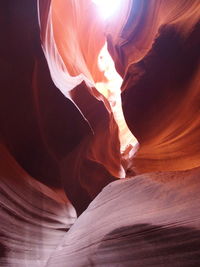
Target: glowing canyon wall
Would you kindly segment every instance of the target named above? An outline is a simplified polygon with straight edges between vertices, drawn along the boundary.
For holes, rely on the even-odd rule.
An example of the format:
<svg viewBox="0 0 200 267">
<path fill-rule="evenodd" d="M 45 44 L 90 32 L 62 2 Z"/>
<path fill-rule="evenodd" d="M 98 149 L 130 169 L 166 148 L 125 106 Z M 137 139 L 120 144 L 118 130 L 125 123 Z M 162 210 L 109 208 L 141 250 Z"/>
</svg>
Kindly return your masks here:
<svg viewBox="0 0 200 267">
<path fill-rule="evenodd" d="M 51 0 L 25 1 L 7 0 L 0 3 L 1 40 L 0 45 L 0 187 L 0 266 L 7 266 L 149 266 L 197 266 L 200 262 L 199 236 L 200 226 L 200 142 L 200 49 L 200 0 L 123 0 L 118 10 L 110 19 L 103 20 L 94 2 L 90 0 Z M 109 76 L 99 65 L 100 53 L 105 43 L 115 65 L 111 67 L 115 76 Z M 119 88 L 115 80 L 116 76 L 123 81 Z M 116 108 L 117 97 L 124 113 Z M 103 95 L 99 89 L 98 85 L 105 91 Z"/>
</svg>

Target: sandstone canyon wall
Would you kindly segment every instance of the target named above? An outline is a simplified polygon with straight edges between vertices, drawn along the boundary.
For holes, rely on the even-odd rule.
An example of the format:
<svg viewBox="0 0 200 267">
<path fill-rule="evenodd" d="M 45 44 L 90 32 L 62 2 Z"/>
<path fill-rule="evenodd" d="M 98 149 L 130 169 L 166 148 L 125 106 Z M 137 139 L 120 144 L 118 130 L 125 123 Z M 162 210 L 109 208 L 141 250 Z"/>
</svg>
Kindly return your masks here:
<svg viewBox="0 0 200 267">
<path fill-rule="evenodd" d="M 107 21 L 101 19 L 94 3 L 89 0 L 52 0 L 24 1 L 8 0 L 0 2 L 0 20 L 2 40 L 0 46 L 0 189 L 0 266 L 7 266 L 165 266 L 198 266 L 200 262 L 200 208 L 200 142 L 200 60 L 200 0 L 124 0 L 117 14 Z M 108 80 L 98 66 L 98 56 L 106 41 L 108 50 L 123 81 L 121 88 L 122 107 L 127 125 L 138 141 L 137 147 L 129 147 L 121 154 L 119 129 L 110 102 L 94 86 L 99 82 L 107 84 Z"/>
</svg>

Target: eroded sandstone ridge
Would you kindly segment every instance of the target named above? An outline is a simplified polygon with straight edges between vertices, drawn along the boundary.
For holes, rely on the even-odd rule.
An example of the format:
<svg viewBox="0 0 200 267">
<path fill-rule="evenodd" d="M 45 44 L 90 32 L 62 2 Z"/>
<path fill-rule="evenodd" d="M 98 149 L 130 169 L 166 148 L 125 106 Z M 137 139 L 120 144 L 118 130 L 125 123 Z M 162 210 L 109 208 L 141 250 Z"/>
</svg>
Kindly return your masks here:
<svg viewBox="0 0 200 267">
<path fill-rule="evenodd" d="M 198 266 L 200 262 L 200 206 L 200 136 L 200 49 L 200 0 L 124 0 L 116 14 L 110 19 L 102 20 L 93 1 L 89 0 L 52 0 L 24 1 L 8 0 L 0 2 L 0 20 L 1 32 L 0 55 L 0 209 L 0 266 L 65 266 L 69 267 L 92 266 Z M 122 152 L 120 148 L 120 133 L 110 101 L 94 87 L 97 83 L 108 84 L 108 80 L 98 65 L 99 54 L 105 42 L 119 74 L 123 80 L 121 91 L 122 106 L 126 123 L 138 142 L 137 146 L 129 146 Z"/>
</svg>

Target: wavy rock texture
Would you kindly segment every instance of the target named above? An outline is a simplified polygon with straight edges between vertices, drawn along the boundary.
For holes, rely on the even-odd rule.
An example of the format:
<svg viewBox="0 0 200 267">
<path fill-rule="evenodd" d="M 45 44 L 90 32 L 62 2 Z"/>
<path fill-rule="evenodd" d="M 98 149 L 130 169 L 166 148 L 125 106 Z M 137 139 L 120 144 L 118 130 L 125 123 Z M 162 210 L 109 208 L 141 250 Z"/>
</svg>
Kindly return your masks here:
<svg viewBox="0 0 200 267">
<path fill-rule="evenodd" d="M 200 168 L 188 171 L 170 172 L 160 172 L 140 175 L 133 178 L 116 181 L 107 186 L 103 190 L 89 206 L 87 210 L 81 215 L 66 235 L 62 243 L 52 255 L 46 266 L 67 266 L 67 262 L 71 266 L 198 266 L 200 259 L 200 236 L 199 225 L 200 214 L 199 207 L 200 194 L 199 183 Z"/>
<path fill-rule="evenodd" d="M 58 195 L 57 193 L 28 175 L 17 163 L 10 155 L 6 149 L 1 144 L 0 149 L 0 215 L 1 230 L 0 247 L 0 266 L 44 266 L 46 263 L 49 257 L 61 241 L 68 229 L 69 229 L 76 219 L 76 213 L 73 207 L 67 199 Z"/>
<path fill-rule="evenodd" d="M 130 41 L 124 48 L 124 54 L 128 53 L 129 49 L 128 44 L 136 44 L 141 41 L 141 35 L 143 31 L 146 34 L 151 19 L 152 26 L 149 35 L 144 36 L 144 44 L 146 48 L 140 47 L 138 52 L 143 54 L 138 58 L 134 57 L 135 50 L 132 46 L 132 53 L 124 58 L 129 58 L 129 63 L 124 79 L 122 99 L 125 118 L 129 127 L 138 140 L 140 147 L 133 159 L 132 163 L 137 173 L 150 172 L 154 171 L 183 170 L 199 167 L 200 161 L 199 131 L 200 127 L 199 114 L 200 106 L 198 101 L 200 92 L 199 68 L 200 56 L 199 50 L 200 40 L 200 27 L 199 23 L 200 13 L 199 1 L 167 1 L 159 1 L 158 5 L 153 1 L 149 1 L 149 5 L 155 4 L 150 8 L 149 17 L 137 23 L 133 22 L 133 32 L 128 33 Z M 139 30 L 142 22 L 142 31 Z"/>
<path fill-rule="evenodd" d="M 0 244 L 0 266 L 161 266 L 198 266 L 200 262 L 199 185 L 200 148 L 199 141 L 200 83 L 199 79 L 200 15 L 200 0 L 125 0 L 118 14 L 111 21 L 103 22 L 97 14 L 96 6 L 89 0 L 62 0 L 14 1 L 8 0 L 0 2 L 0 20 L 2 41 L 0 45 L 1 86 L 0 97 Z M 95 83 L 108 81 L 98 67 L 97 60 L 100 51 L 106 40 L 117 70 L 123 79 L 122 90 L 122 105 L 126 121 L 130 129 L 139 142 L 136 154 L 132 153 L 129 147 L 121 156 L 118 127 L 115 121 L 109 102 L 95 88 Z M 130 178 L 114 181 L 125 176 Z"/>
<path fill-rule="evenodd" d="M 101 190 L 107 184 L 115 179 L 103 165 L 95 159 L 100 154 L 104 161 L 112 156 L 111 168 L 116 175 L 120 169 L 120 157 L 119 142 L 117 134 L 118 130 L 116 124 L 113 120 L 111 128 L 109 123 L 110 119 L 109 113 L 102 102 L 90 96 L 87 86 L 83 83 L 77 88 L 73 88 L 72 94 L 76 100 L 77 92 L 87 98 L 87 103 L 82 103 L 78 98 L 79 110 L 69 99 L 64 97 L 52 81 L 47 64 L 41 46 L 37 9 L 37 3 L 33 1 L 24 1 L 19 4 L 17 1 L 7 1 L 1 3 L 1 15 L 2 37 L 5 41 L 0 43 L 1 53 L 1 90 L 0 103 L 1 143 L 4 149 L 0 151 L 2 164 L 1 169 L 1 224 L 2 258 L 1 265 L 28 266 L 43 265 L 64 234 L 75 220 L 76 214 L 68 199 L 72 202 L 78 214 L 83 212 L 91 201 Z M 114 139 L 108 145 L 113 148 L 114 154 L 106 152 L 98 141 L 97 133 L 101 131 L 109 143 L 109 131 L 113 130 Z M 11 168 L 15 172 L 15 165 L 21 170 L 12 178 Z M 94 142 L 101 151 L 94 150 Z M 88 121 L 83 117 L 88 114 Z M 24 195 L 23 200 L 18 195 Z M 81 108 L 84 115 L 79 112 Z M 31 242 L 32 237 L 36 240 Z M 10 166 L 5 169 L 4 166 Z"/>
</svg>

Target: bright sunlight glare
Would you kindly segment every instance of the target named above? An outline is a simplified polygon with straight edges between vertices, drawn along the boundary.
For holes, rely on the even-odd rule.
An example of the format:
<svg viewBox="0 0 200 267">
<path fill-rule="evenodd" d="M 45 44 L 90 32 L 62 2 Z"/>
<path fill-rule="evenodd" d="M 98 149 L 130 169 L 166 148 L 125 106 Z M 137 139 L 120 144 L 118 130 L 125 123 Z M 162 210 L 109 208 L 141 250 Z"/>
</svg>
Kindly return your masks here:
<svg viewBox="0 0 200 267">
<path fill-rule="evenodd" d="M 117 72 L 115 68 L 114 62 L 109 53 L 107 49 L 107 43 L 105 43 L 105 44 L 101 50 L 99 55 L 98 62 L 99 69 L 103 72 L 105 77 L 107 78 L 107 82 L 99 82 L 95 84 L 95 86 L 99 92 L 103 94 L 108 100 L 111 106 L 112 111 L 116 122 L 118 124 L 119 130 L 119 135 L 121 146 L 121 152 L 125 151 L 130 144 L 133 148 L 136 147 L 137 141 L 128 128 L 125 121 L 122 109 L 121 103 L 121 99 L 120 95 L 121 91 L 120 89 L 122 82 L 123 81 L 121 77 Z"/>
<path fill-rule="evenodd" d="M 104 19 L 107 19 L 112 16 L 118 11 L 119 11 L 121 3 L 122 3 L 122 0 L 91 0 L 97 5 L 99 12 Z"/>
</svg>

